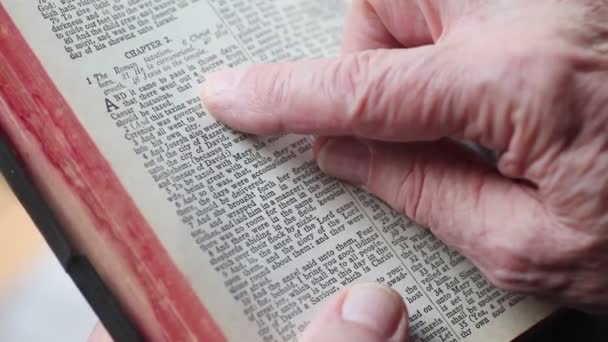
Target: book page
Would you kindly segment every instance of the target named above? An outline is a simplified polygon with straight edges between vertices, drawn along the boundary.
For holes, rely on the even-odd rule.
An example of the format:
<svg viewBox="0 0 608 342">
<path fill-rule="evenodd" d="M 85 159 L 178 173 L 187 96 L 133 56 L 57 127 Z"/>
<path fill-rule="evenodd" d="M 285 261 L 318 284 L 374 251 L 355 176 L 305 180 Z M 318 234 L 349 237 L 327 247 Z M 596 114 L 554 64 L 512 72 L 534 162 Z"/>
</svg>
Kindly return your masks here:
<svg viewBox="0 0 608 342">
<path fill-rule="evenodd" d="M 321 173 L 312 158 L 311 137 L 295 136 L 253 137 L 236 132 L 216 122 L 205 110 L 198 96 L 198 88 L 210 71 L 255 63 L 338 55 L 345 5 L 339 0 L 98 0 L 0 0 L 12 17 L 93 140 L 97 144 L 171 256 L 229 340 L 288 341 L 298 338 L 318 306 L 339 290 L 355 282 L 376 281 L 400 291 L 409 307 L 412 341 L 508 341 L 550 313 L 552 308 L 535 300 L 496 289 L 466 259 L 437 240 L 429 232 L 361 190 L 346 185 Z"/>
</svg>

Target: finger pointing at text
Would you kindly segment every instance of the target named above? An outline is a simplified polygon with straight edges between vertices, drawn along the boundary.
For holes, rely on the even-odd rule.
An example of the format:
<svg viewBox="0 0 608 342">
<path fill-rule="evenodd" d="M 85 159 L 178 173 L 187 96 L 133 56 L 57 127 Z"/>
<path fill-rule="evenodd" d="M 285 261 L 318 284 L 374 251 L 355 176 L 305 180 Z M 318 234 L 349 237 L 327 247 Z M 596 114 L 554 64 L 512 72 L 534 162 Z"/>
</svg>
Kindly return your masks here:
<svg viewBox="0 0 608 342">
<path fill-rule="evenodd" d="M 288 132 L 325 136 L 316 142 L 316 156 L 322 171 L 365 188 L 419 223 L 430 227 L 438 237 L 470 258 L 494 284 L 507 289 L 540 294 L 585 308 L 608 309 L 608 144 L 608 5 L 603 1 L 560 2 L 551 0 L 479 1 L 354 1 L 346 28 L 343 56 L 331 59 L 255 66 L 247 69 L 223 71 L 209 77 L 202 95 L 208 109 L 221 121 L 246 133 L 269 134 Z M 453 138 L 473 140 L 500 153 L 497 169 L 457 142 Z"/>
</svg>

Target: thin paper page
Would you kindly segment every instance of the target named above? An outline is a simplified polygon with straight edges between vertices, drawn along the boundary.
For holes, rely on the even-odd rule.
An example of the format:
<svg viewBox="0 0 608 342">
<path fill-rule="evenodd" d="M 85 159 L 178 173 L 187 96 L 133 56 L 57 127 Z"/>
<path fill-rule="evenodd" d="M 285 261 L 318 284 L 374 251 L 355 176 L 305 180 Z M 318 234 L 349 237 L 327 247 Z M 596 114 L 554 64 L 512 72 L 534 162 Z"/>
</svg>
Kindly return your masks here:
<svg viewBox="0 0 608 342">
<path fill-rule="evenodd" d="M 72 1 L 45 0 L 38 3 L 3 0 L 5 6 L 90 135 L 110 163 L 163 244 L 230 340 L 284 341 L 293 339 L 304 329 L 315 309 L 334 293 L 354 282 L 378 281 L 399 290 L 408 304 L 413 341 L 509 341 L 548 314 L 552 309 L 531 299 L 501 291 L 492 287 L 466 259 L 434 238 L 430 232 L 386 207 L 380 200 L 321 174 L 312 158 L 310 138 L 301 136 L 251 137 L 232 130 L 214 121 L 202 106 L 197 91 L 209 71 L 254 63 L 338 55 L 345 6 L 341 1 L 303 0 L 273 1 L 204 0 Z"/>
</svg>

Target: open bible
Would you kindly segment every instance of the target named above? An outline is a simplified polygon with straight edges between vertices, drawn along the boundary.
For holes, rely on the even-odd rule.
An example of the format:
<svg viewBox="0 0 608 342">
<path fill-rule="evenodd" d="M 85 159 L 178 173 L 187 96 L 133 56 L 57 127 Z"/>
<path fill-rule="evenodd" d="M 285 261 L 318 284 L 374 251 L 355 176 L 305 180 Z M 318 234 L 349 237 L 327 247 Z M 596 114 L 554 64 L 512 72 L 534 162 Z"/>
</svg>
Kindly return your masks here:
<svg viewBox="0 0 608 342">
<path fill-rule="evenodd" d="M 335 0 L 29 0 L 0 0 L 0 127 L 23 161 L 79 252 L 87 256 L 133 322 L 147 339 L 173 341 L 295 341 L 319 305 L 339 290 L 355 282 L 376 281 L 396 289 L 407 300 L 413 341 L 510 341 L 551 313 L 553 308 L 534 299 L 495 289 L 468 260 L 434 238 L 432 234 L 363 191 L 321 174 L 313 160 L 309 136 L 253 137 L 231 130 L 210 117 L 196 94 L 209 71 L 254 63 L 337 55 L 346 3 Z"/>
</svg>

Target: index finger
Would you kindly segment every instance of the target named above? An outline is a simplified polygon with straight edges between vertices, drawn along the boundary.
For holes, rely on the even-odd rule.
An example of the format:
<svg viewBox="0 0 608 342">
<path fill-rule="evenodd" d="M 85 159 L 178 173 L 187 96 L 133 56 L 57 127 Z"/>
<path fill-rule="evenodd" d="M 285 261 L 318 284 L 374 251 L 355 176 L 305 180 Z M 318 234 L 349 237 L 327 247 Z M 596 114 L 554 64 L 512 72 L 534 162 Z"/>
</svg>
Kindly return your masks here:
<svg viewBox="0 0 608 342">
<path fill-rule="evenodd" d="M 466 79 L 450 56 L 433 45 L 410 49 L 374 50 L 343 56 L 339 58 L 289 63 L 259 65 L 242 70 L 226 70 L 210 75 L 203 87 L 202 97 L 208 110 L 220 121 L 240 131 L 256 134 L 296 133 L 329 136 L 356 136 L 385 141 L 423 141 L 434 140 L 447 136 L 476 135 L 469 138 L 479 138 L 475 117 L 475 102 L 480 99 L 468 95 Z"/>
</svg>

